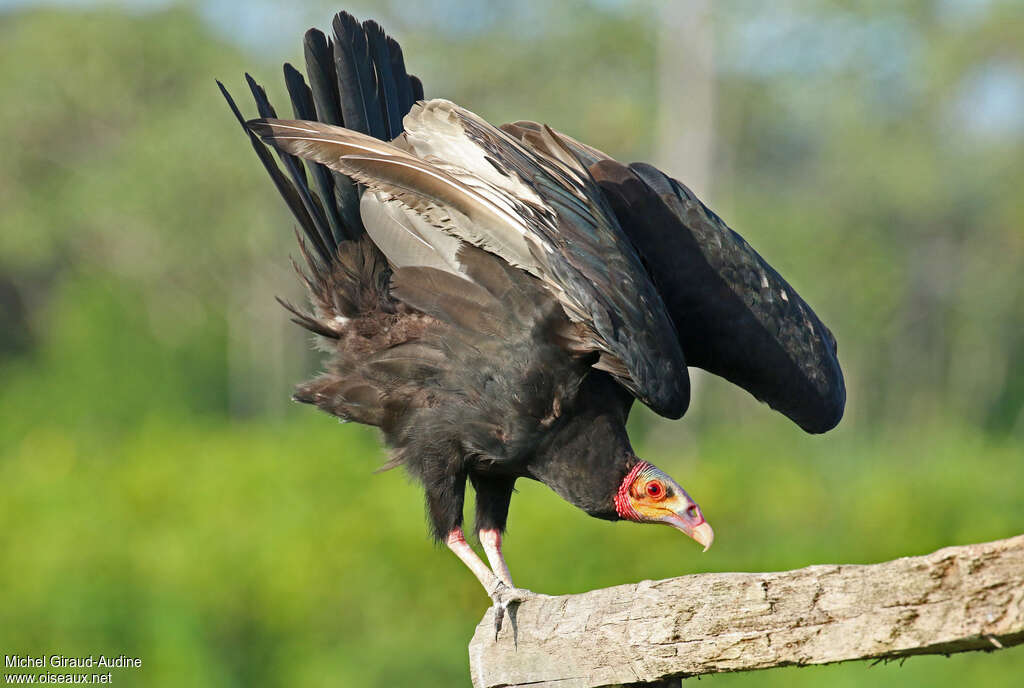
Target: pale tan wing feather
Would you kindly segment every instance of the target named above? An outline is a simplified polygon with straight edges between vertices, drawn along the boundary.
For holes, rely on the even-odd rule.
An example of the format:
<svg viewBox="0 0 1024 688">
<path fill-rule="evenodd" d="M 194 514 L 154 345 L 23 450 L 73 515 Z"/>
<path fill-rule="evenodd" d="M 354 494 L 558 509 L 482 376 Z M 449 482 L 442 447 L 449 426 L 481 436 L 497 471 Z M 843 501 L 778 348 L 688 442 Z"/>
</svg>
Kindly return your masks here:
<svg viewBox="0 0 1024 688">
<path fill-rule="evenodd" d="M 292 154 L 319 162 L 360 182 L 379 195 L 382 200 L 396 200 L 424 219 L 435 229 L 495 253 L 511 264 L 539 275 L 533 247 L 522 218 L 513 211 L 502 193 L 468 185 L 433 163 L 416 157 L 399 147 L 344 128 L 305 121 L 267 119 L 250 122 L 251 129 L 268 142 Z M 384 243 L 379 245 L 392 262 L 402 262 L 391 257 L 407 251 L 405 247 L 396 249 Z M 373 208 L 371 221 L 386 219 L 385 214 Z M 428 225 L 411 218 L 408 222 L 425 231 Z M 368 231 L 397 238 L 401 233 L 372 231 Z M 404 237 L 414 242 L 425 237 Z"/>
</svg>

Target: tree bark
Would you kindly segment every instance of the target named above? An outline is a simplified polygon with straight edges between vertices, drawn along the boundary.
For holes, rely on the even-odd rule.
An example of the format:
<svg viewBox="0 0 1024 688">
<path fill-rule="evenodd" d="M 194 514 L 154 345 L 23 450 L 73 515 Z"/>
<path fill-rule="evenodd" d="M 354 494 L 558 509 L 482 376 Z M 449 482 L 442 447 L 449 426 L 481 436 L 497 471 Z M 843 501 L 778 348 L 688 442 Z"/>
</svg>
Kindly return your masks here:
<svg viewBox="0 0 1024 688">
<path fill-rule="evenodd" d="M 623 685 L 674 686 L 683 678 L 702 674 L 870 659 L 891 659 L 914 655 L 1000 649 L 1024 643 L 1024 539 L 1023 535 L 1000 541 L 946 548 L 925 556 L 909 557 L 872 565 L 819 565 L 786 572 L 700 574 L 600 589 L 576 595 L 534 597 L 520 604 L 495 640 L 493 608 L 483 617 L 469 646 L 472 681 L 475 688 L 592 688 Z"/>
</svg>

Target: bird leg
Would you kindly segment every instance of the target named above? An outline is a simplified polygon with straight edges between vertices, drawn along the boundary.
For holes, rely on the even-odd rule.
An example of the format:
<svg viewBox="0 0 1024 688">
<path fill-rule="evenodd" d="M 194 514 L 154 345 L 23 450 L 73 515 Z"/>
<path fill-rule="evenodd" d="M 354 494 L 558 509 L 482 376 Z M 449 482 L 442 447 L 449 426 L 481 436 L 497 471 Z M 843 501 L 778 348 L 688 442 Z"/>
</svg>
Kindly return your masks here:
<svg viewBox="0 0 1024 688">
<path fill-rule="evenodd" d="M 509 605 L 516 604 L 525 600 L 531 592 L 516 588 L 512 582 L 510 572 L 501 550 L 501 533 L 498 529 L 488 528 L 478 530 L 478 535 L 491 567 L 492 572 L 500 581 L 499 587 L 491 596 L 495 603 L 495 640 L 501 630 L 503 617 L 506 611 L 515 628 L 514 611 L 509 611 Z"/>
<path fill-rule="evenodd" d="M 501 532 L 497 529 L 479 529 L 478 536 L 491 567 L 492 572 L 508 587 L 513 588 L 510 572 L 501 550 L 502 537 Z"/>
<path fill-rule="evenodd" d="M 531 592 L 513 587 L 511 576 L 500 549 L 501 537 L 497 530 L 481 530 L 479 533 L 481 541 L 491 565 L 490 570 L 466 541 L 461 526 L 450 531 L 446 539 L 446 544 L 474 574 L 494 603 L 495 611 L 495 640 L 500 632 L 505 613 L 508 612 L 514 628 L 514 617 L 510 607 L 526 600 Z"/>
<path fill-rule="evenodd" d="M 489 595 L 502 583 L 498 578 L 487 566 L 465 540 L 465 536 L 461 527 L 457 527 L 450 531 L 446 539 L 446 544 L 473 573 Z"/>
</svg>

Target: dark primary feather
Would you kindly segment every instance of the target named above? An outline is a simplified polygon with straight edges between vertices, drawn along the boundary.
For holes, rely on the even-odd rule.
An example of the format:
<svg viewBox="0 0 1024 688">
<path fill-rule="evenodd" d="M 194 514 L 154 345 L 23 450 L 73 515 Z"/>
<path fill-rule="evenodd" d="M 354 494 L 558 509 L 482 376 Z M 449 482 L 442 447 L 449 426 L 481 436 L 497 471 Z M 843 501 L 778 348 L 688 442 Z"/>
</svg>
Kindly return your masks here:
<svg viewBox="0 0 1024 688">
<path fill-rule="evenodd" d="M 743 239 L 697 199 L 689 189 L 649 165 L 634 164 L 627 167 L 610 159 L 594 164 L 591 169 L 611 203 L 624 229 L 640 252 L 669 309 L 688 362 L 730 380 L 790 418 L 808 432 L 824 432 L 835 426 L 842 417 L 845 401 L 845 387 L 832 334 L 795 290 Z"/>
<path fill-rule="evenodd" d="M 285 65 L 285 80 L 296 116 L 352 129 L 382 138 L 401 134 L 401 120 L 411 106 L 414 84 L 406 72 L 401 49 L 376 26 L 375 38 L 384 46 L 371 51 L 364 27 L 350 15 L 343 12 L 334 17 L 335 43 L 318 30 L 310 29 L 304 36 L 304 49 L 309 85 L 292 65 Z M 328 264 L 339 242 L 360 236 L 364 231 L 359 211 L 359 188 L 349 177 L 321 165 L 310 163 L 310 173 L 315 183 L 311 188 L 301 159 L 279 151 L 279 157 L 289 175 L 283 175 L 265 145 L 247 129 L 247 135 L 278 190 L 302 228 L 307 239 L 320 258 Z M 246 74 L 246 78 L 261 117 L 277 117 L 262 87 Z M 393 102 L 385 111 L 378 88 L 378 73 L 391 75 L 392 86 L 381 85 L 385 93 L 394 93 Z M 223 84 L 216 82 L 240 123 L 245 121 Z M 387 65 L 377 65 L 376 55 L 386 59 Z"/>
<path fill-rule="evenodd" d="M 392 37 L 387 37 L 388 56 L 391 62 L 391 71 L 395 84 L 399 110 L 403 115 L 409 111 L 415 101 L 412 86 L 405 65 L 403 52 L 399 44 Z"/>
<path fill-rule="evenodd" d="M 321 31 L 311 28 L 304 36 L 304 51 L 309 82 L 317 115 L 312 119 L 339 126 L 343 125 L 338 89 L 339 85 L 335 66 L 333 45 Z M 343 218 L 348 238 L 355 238 L 363 232 L 362 221 L 358 211 L 359 196 L 356 186 L 348 177 L 332 171 L 330 173 L 334 181 L 333 203 Z M 325 197 L 321 199 L 326 203 L 333 200 Z"/>
<path fill-rule="evenodd" d="M 297 192 L 319 236 L 319 243 L 324 251 L 330 254 L 336 249 L 335 239 L 329 227 L 323 207 L 319 199 L 311 193 L 306 176 L 304 164 L 300 158 L 279 150 L 278 153 L 293 182 L 293 187 Z M 246 74 L 247 81 L 261 117 L 276 117 L 276 112 L 267 98 L 265 91 L 250 75 Z"/>
<path fill-rule="evenodd" d="M 424 89 L 421 81 L 417 76 L 409 74 L 409 79 L 412 92 L 413 101 L 416 102 L 424 100 Z"/>
<path fill-rule="evenodd" d="M 385 138 L 391 140 L 402 132 L 402 123 L 401 119 L 404 114 L 400 107 L 398 91 L 393 72 L 389 44 L 382 28 L 375 21 L 369 20 L 363 23 L 377 78 L 378 96 L 380 102 L 385 125 Z"/>
<path fill-rule="evenodd" d="M 334 181 L 330 170 L 320 165 L 312 164 L 309 171 L 316 182 L 319 193 L 320 205 L 324 212 L 332 232 L 333 246 L 346 239 L 354 238 L 357 234 L 346 228 L 335 201 Z M 311 90 L 307 85 L 301 74 L 290 64 L 286 63 L 283 68 L 285 81 L 296 117 L 300 119 L 316 119 L 317 114 Z"/>
<path fill-rule="evenodd" d="M 323 242 L 320 234 L 315 225 L 313 220 L 295 187 L 281 172 L 267 146 L 263 144 L 257 136 L 246 127 L 244 119 L 232 97 L 221 82 L 217 81 L 218 87 L 236 118 L 249 138 L 252 146 L 278 191 L 301 226 L 305 236 L 313 245 L 319 256 L 324 262 L 329 263 L 331 259 L 330 254 Z"/>
<path fill-rule="evenodd" d="M 387 130 L 382 113 L 373 61 L 363 26 L 352 15 L 340 11 L 333 20 L 335 62 L 338 79 L 342 116 L 346 127 L 382 139 L 387 139 Z"/>
<path fill-rule="evenodd" d="M 323 33 L 316 29 L 309 29 L 304 38 L 304 51 L 307 73 L 317 112 L 315 119 L 322 122 L 339 126 L 344 124 L 341 113 L 337 76 L 335 69 L 333 45 Z"/>
</svg>

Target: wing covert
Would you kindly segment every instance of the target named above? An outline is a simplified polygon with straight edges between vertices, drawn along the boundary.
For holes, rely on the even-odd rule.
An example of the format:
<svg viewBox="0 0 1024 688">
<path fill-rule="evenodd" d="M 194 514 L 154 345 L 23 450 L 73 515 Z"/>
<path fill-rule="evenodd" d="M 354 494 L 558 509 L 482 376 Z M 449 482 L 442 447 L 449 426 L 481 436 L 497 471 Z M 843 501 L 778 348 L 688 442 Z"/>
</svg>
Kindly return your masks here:
<svg viewBox="0 0 1024 688">
<path fill-rule="evenodd" d="M 689 381 L 684 356 L 669 314 L 628 236 L 623 232 L 610 205 L 575 149 L 581 145 L 545 127 L 520 141 L 446 100 L 416 103 L 404 120 L 405 133 L 389 143 L 358 132 L 310 121 L 266 119 L 248 122 L 249 129 L 286 154 L 315 161 L 365 186 L 372 194 L 364 194 L 360 208 L 364 225 L 390 260 L 457 270 L 457 241 L 470 243 L 539 278 L 558 301 L 572 324 L 563 334 L 566 349 L 579 356 L 595 354 L 594 367 L 611 373 L 623 386 L 658 413 L 671 418 L 681 417 L 689 404 Z M 402 243 L 402 254 L 393 249 Z"/>
<path fill-rule="evenodd" d="M 623 231 L 602 192 L 584 164 L 591 149 L 541 124 L 536 130 L 512 127 L 495 128 L 471 113 L 443 101 L 432 101 L 417 112 L 415 108 L 406 121 L 410 145 L 428 159 L 457 159 L 465 162 L 470 156 L 459 154 L 459 144 L 471 143 L 479 162 L 465 167 L 474 175 L 507 192 L 516 202 L 515 214 L 527 218 L 525 229 L 538 248 L 534 255 L 539 267 L 538 276 L 548 282 L 570 318 L 584 326 L 586 337 L 602 355 L 594 367 L 611 372 L 622 385 L 659 414 L 672 418 L 682 417 L 689 404 L 689 381 L 684 356 L 672 329 L 672 322 L 632 243 Z M 416 124 L 416 115 L 438 123 L 430 126 Z M 456 130 L 458 135 L 437 136 L 446 126 Z M 418 130 L 430 131 L 431 137 L 418 137 Z"/>
</svg>

